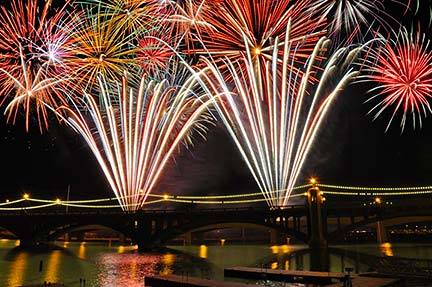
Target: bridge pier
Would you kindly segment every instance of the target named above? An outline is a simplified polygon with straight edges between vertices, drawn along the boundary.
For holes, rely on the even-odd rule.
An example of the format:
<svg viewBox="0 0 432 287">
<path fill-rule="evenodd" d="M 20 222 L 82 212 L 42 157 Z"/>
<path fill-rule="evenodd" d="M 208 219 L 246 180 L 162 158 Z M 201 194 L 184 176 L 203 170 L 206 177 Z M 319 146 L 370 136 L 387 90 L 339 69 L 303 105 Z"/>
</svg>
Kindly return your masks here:
<svg viewBox="0 0 432 287">
<path fill-rule="evenodd" d="M 156 232 L 156 222 L 152 218 L 148 218 L 144 219 L 135 218 L 132 225 L 134 229 L 131 235 L 132 240 L 137 244 L 139 252 L 146 252 L 151 251 L 159 247 L 160 244 L 153 239 L 153 236 Z"/>
<path fill-rule="evenodd" d="M 279 230 L 271 229 L 270 230 L 270 244 L 273 245 L 279 245 L 280 243 L 280 232 L 277 231 Z"/>
<path fill-rule="evenodd" d="M 325 235 L 325 227 L 326 221 L 323 214 L 322 205 L 324 200 L 318 187 L 314 186 L 308 190 L 307 194 L 307 198 L 309 233 L 309 247 L 312 249 L 320 249 L 327 248 L 327 241 Z"/>
<path fill-rule="evenodd" d="M 381 244 L 383 243 L 387 243 L 388 242 L 388 238 L 387 234 L 386 229 L 382 221 L 377 221 L 376 226 L 377 242 Z"/>
<path fill-rule="evenodd" d="M 24 248 L 28 248 L 30 249 L 37 248 L 49 245 L 50 243 L 49 241 L 45 240 L 41 240 L 34 238 L 19 238 L 19 247 Z"/>
</svg>

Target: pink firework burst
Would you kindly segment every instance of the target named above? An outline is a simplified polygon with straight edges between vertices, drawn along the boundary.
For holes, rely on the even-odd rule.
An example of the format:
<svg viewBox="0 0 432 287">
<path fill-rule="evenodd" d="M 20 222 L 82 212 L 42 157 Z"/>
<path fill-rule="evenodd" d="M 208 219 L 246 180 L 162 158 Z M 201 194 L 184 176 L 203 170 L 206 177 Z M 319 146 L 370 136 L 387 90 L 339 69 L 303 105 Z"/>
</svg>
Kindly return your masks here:
<svg viewBox="0 0 432 287">
<path fill-rule="evenodd" d="M 400 125 L 403 132 L 409 114 L 411 114 L 414 130 L 417 124 L 422 127 L 422 118 L 426 117 L 432 110 L 430 105 L 432 85 L 432 53 L 430 49 L 430 41 L 426 39 L 425 35 L 420 33 L 411 34 L 404 29 L 402 29 L 397 40 L 389 40 L 379 49 L 372 51 L 371 56 L 372 60 L 368 63 L 368 69 L 371 73 L 366 76 L 366 80 L 375 82 L 377 86 L 369 91 L 376 94 L 367 101 L 380 100 L 368 113 L 375 113 L 374 119 L 380 117 L 384 111 L 389 109 L 393 110 L 388 124 L 386 130 L 387 131 L 396 115 L 402 115 Z"/>
</svg>

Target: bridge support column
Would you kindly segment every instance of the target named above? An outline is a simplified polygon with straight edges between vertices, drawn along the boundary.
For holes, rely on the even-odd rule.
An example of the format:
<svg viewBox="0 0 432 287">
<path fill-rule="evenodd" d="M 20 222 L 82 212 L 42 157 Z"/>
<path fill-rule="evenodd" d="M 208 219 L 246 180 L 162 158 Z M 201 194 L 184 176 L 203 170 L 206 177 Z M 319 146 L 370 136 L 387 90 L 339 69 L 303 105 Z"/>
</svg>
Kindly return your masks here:
<svg viewBox="0 0 432 287">
<path fill-rule="evenodd" d="M 134 241 L 137 243 L 139 252 L 143 252 L 150 251 L 158 247 L 157 244 L 152 237 L 152 235 L 153 225 L 152 220 L 142 220 L 140 221 L 134 221 L 137 223 L 135 224 Z"/>
<path fill-rule="evenodd" d="M 381 244 L 384 243 L 388 242 L 388 238 L 386 230 L 384 224 L 383 225 L 382 221 L 377 221 L 376 231 L 377 237 L 377 242 Z"/>
<path fill-rule="evenodd" d="M 280 244 L 280 234 L 277 230 L 273 229 L 270 229 L 270 244 L 272 245 L 276 245 Z"/>
<path fill-rule="evenodd" d="M 188 232 L 185 234 L 184 245 L 188 246 L 192 245 L 192 232 Z"/>
<path fill-rule="evenodd" d="M 308 229 L 310 233 L 309 236 L 309 247 L 312 249 L 321 249 L 327 247 L 327 242 L 324 234 L 325 232 L 325 225 L 326 223 L 323 214 L 322 206 L 323 202 L 323 198 L 319 189 L 317 186 L 314 186 L 308 190 L 307 195 L 307 200 L 308 212 L 309 220 L 308 219 L 309 228 Z"/>
<path fill-rule="evenodd" d="M 124 244 L 126 241 L 126 236 L 123 234 L 119 234 L 119 242 L 120 244 Z"/>
</svg>

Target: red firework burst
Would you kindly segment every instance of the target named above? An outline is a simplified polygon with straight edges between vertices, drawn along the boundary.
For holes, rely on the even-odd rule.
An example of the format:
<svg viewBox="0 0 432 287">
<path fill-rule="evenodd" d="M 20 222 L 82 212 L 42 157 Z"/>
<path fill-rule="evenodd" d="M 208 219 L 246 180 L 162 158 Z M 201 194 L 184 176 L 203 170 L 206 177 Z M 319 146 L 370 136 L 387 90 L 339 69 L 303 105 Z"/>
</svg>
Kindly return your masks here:
<svg viewBox="0 0 432 287">
<path fill-rule="evenodd" d="M 161 42 L 154 38 L 144 38 L 139 41 L 139 50 L 137 54 L 138 59 L 140 64 L 144 71 L 154 74 L 161 70 L 166 69 L 169 59 L 173 54 L 172 50 Z"/>
<path fill-rule="evenodd" d="M 375 113 L 374 119 L 378 118 L 386 109 L 393 109 L 386 131 L 389 128 L 394 118 L 398 114 L 403 114 L 400 125 L 403 131 L 409 112 L 412 116 L 413 125 L 415 129 L 417 123 L 421 126 L 423 117 L 432 112 L 430 104 L 432 85 L 432 53 L 430 49 L 430 43 L 423 34 L 419 33 L 415 34 L 409 34 L 404 28 L 400 33 L 398 39 L 394 41 L 390 40 L 385 43 L 383 47 L 372 53 L 372 60 L 369 64 L 370 75 L 366 76 L 366 80 L 370 80 L 378 84 L 369 92 L 377 92 L 377 94 L 371 97 L 368 101 L 379 99 L 379 102 L 369 111 Z"/>
<path fill-rule="evenodd" d="M 203 19 L 212 29 L 203 30 L 199 37 L 200 41 L 193 51 L 204 54 L 208 53 L 215 57 L 228 57 L 232 60 L 240 59 L 247 49 L 253 57 L 261 62 L 263 60 L 271 60 L 275 38 L 284 39 L 288 23 L 290 23 L 290 37 L 289 42 L 296 55 L 292 60 L 297 64 L 302 64 L 310 55 L 318 40 L 324 33 L 321 29 L 324 25 L 324 21 L 319 17 L 311 18 L 310 13 L 306 12 L 312 0 L 282 0 L 278 1 L 268 0 L 222 0 L 215 4 L 209 3 L 209 8 L 203 11 Z M 278 45 L 284 45 L 280 41 Z"/>
</svg>

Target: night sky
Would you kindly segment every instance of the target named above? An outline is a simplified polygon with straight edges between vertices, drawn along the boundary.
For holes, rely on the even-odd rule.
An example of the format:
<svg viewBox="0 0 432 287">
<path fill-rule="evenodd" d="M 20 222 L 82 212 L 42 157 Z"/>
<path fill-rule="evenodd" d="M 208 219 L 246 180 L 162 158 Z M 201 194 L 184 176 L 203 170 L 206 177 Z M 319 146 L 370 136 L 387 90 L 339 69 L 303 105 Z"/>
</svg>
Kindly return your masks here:
<svg viewBox="0 0 432 287">
<path fill-rule="evenodd" d="M 321 130 L 304 168 L 304 174 L 298 178 L 306 180 L 310 176 L 317 176 L 322 183 L 368 186 L 378 185 L 383 186 L 418 185 L 432 184 L 432 116 L 424 120 L 422 129 L 413 130 L 409 121 L 402 135 L 398 124 L 399 116 L 388 133 L 384 132 L 389 118 L 388 114 L 373 122 L 372 117 L 366 115 L 372 104 L 364 102 L 370 97 L 366 92 L 370 86 L 363 84 L 353 84 L 340 95 Z M 23 118 L 18 118 L 15 125 L 5 123 L 7 119 L 0 117 L 0 155 L 2 166 L 0 176 L 1 187 L 0 199 L 20 197 L 26 191 L 37 197 L 51 198 L 57 196 L 66 198 L 67 186 L 71 184 L 71 198 L 91 198 L 112 196 L 112 193 L 95 159 L 83 140 L 66 126 L 58 123 L 52 118 L 50 130 L 40 135 L 35 119 L 30 132 L 25 132 Z M 230 138 L 220 124 L 210 130 L 206 142 L 197 136 L 195 145 L 188 150 L 183 149 L 170 166 L 158 188 L 160 192 L 168 192 L 172 194 L 226 194 L 244 192 L 254 192 L 258 189 Z M 415 17 L 404 17 L 404 23 L 409 27 L 420 22 L 424 32 L 428 32 L 427 24 L 428 16 L 422 15 Z M 397 19 L 401 19 L 401 9 L 393 6 L 389 12 Z"/>
</svg>

